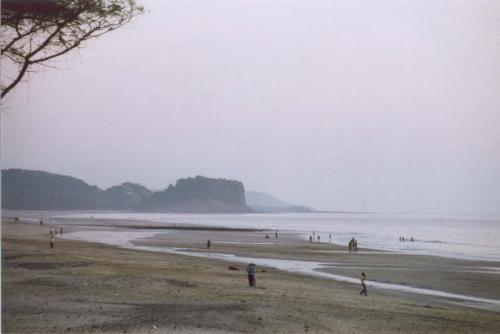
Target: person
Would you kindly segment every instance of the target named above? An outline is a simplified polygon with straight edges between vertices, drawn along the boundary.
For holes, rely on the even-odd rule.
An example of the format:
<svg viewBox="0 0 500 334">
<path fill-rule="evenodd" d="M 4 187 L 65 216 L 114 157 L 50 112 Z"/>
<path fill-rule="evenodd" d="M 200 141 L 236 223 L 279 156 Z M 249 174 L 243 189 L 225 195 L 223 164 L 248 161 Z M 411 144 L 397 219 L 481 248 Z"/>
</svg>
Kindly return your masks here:
<svg viewBox="0 0 500 334">
<path fill-rule="evenodd" d="M 332 236 L 330 232 L 329 237 L 329 242 L 331 245 L 332 241 Z"/>
<path fill-rule="evenodd" d="M 40 219 L 40 225 L 43 225 L 43 221 L 44 220 Z"/>
<path fill-rule="evenodd" d="M 310 235 L 309 240 L 310 243 L 312 243 L 312 237 L 313 239 L 312 235 Z"/>
<path fill-rule="evenodd" d="M 210 249 L 211 245 L 211 242 L 209 238 L 207 241 L 207 249 Z"/>
<path fill-rule="evenodd" d="M 360 291 L 360 295 L 364 295 L 367 296 L 367 292 L 366 285 L 365 280 L 366 282 L 366 276 L 364 272 L 362 272 L 361 275 L 361 284 L 363 288 L 361 292 Z"/>
<path fill-rule="evenodd" d="M 50 248 L 53 249 L 54 247 L 54 235 L 51 234 L 50 241 Z"/>
<path fill-rule="evenodd" d="M 320 242 L 320 236 L 318 233 L 317 240 L 319 244 Z"/>
<path fill-rule="evenodd" d="M 63 234 L 63 229 L 64 228 L 60 227 L 60 234 L 61 238 Z"/>
<path fill-rule="evenodd" d="M 278 233 L 276 230 L 275 235 L 275 239 L 278 239 Z"/>
<path fill-rule="evenodd" d="M 357 240 L 356 239 L 352 239 L 354 240 L 353 246 L 356 253 L 358 251 L 358 247 Z"/>
<path fill-rule="evenodd" d="M 251 287 L 255 287 L 256 289 L 256 266 L 254 263 L 250 263 L 247 267 L 248 280 L 250 288 Z"/>
</svg>

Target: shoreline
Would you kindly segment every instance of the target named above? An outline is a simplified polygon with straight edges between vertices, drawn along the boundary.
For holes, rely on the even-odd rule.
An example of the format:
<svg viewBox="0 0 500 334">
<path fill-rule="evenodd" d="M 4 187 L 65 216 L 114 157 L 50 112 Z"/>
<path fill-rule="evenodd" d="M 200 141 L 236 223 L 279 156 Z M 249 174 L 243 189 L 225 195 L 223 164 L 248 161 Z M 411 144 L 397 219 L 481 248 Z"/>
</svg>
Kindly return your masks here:
<svg viewBox="0 0 500 334">
<path fill-rule="evenodd" d="M 235 254 L 221 253 L 216 253 L 208 251 L 203 251 L 193 248 L 173 248 L 153 246 L 148 246 L 140 240 L 149 239 L 153 239 L 161 233 L 156 231 L 133 232 L 125 231 L 115 231 L 111 232 L 106 235 L 104 231 L 82 231 L 70 233 L 69 239 L 82 241 L 102 243 L 123 248 L 181 255 L 213 259 L 231 263 L 248 263 L 253 262 L 260 266 L 268 267 L 289 272 L 289 273 L 335 280 L 335 281 L 359 285 L 359 279 L 347 276 L 331 273 L 328 269 L 332 263 L 322 262 L 304 261 L 269 258 L 243 257 Z M 433 297 L 437 297 L 439 301 L 462 303 L 467 307 L 475 307 L 496 312 L 500 312 L 500 300 L 465 295 L 461 294 L 415 287 L 367 280 L 366 285 L 371 288 L 375 288 L 392 291 L 409 293 Z M 500 267 L 488 273 L 495 274 L 500 274 Z M 362 250 L 360 254 L 366 254 Z M 122 236 L 127 233 L 129 236 Z"/>
<path fill-rule="evenodd" d="M 267 231 L 272 235 L 277 228 L 247 228 L 220 226 L 182 222 L 167 221 L 161 222 L 133 217 L 118 218 L 114 217 L 108 218 L 97 217 L 89 218 L 84 215 L 95 213 L 96 215 L 103 214 L 146 214 L 150 213 L 132 212 L 114 212 L 110 211 L 98 212 L 91 211 L 87 213 L 67 211 L 61 211 L 62 215 L 51 216 L 58 211 L 19 211 L 7 210 L 7 214 L 2 215 L 3 219 L 7 217 L 14 217 L 16 213 L 27 220 L 35 223 L 40 219 L 40 215 L 48 215 L 47 218 L 55 224 L 59 222 L 63 224 L 70 224 L 77 227 L 77 222 L 81 222 L 80 227 L 100 227 L 105 228 L 109 227 L 116 228 L 172 230 L 199 230 L 214 231 L 218 230 L 223 231 Z M 500 258 L 492 255 L 472 255 L 464 253 L 442 252 L 429 250 L 407 248 L 399 249 L 392 247 L 379 245 L 375 247 L 367 247 L 362 249 L 367 249 L 389 253 L 395 253 L 403 255 L 428 256 L 470 261 L 493 262 L 500 264 Z M 311 231 L 301 230 L 277 229 L 282 233 L 294 233 L 303 235 L 301 239 L 307 241 Z M 344 243 L 337 240 L 332 240 L 332 243 L 322 242 L 322 244 L 333 244 L 344 249 Z M 434 244 L 436 240 L 425 240 L 415 239 L 415 243 Z M 410 246 L 414 243 L 407 241 L 402 244 Z M 81 215 L 82 213 L 85 217 L 74 217 Z M 215 218 L 220 214 L 212 214 Z M 194 214 L 184 214 L 188 217 Z M 226 214 L 229 216 L 235 215 L 233 214 Z M 183 214 L 173 214 L 182 216 Z"/>
<path fill-rule="evenodd" d="M 78 226 L 64 225 L 64 235 L 56 239 L 54 250 L 49 248 L 49 230 L 61 227 L 61 223 L 40 225 L 2 221 L 2 281 L 3 289 L 2 328 L 3 332 L 24 333 L 152 333 L 157 332 L 182 333 L 295 333 L 299 332 L 322 333 L 453 333 L 496 333 L 500 331 L 500 312 L 476 308 L 471 304 L 400 291 L 394 291 L 368 286 L 368 297 L 359 296 L 359 285 L 325 278 L 320 276 L 334 274 L 350 276 L 349 270 L 368 269 L 368 279 L 378 280 L 376 268 L 385 268 L 387 259 L 396 267 L 403 263 L 414 265 L 416 269 L 437 261 L 437 267 L 450 266 L 457 268 L 470 262 L 428 257 L 406 256 L 368 251 L 364 254 L 324 253 L 324 251 L 341 251 L 339 247 L 305 243 L 295 235 L 279 235 L 281 244 L 253 245 L 254 241 L 264 240 L 265 232 L 218 231 L 132 230 L 117 232 L 117 229 L 100 227 L 92 230 Z M 322 263 L 334 260 L 338 268 L 323 267 L 332 273 L 317 272 L 319 276 L 309 276 L 259 265 L 257 289 L 247 287 L 246 262 L 225 262 L 215 257 L 221 257 L 245 256 L 249 259 L 260 258 L 288 265 L 304 261 Z M 72 232 L 94 233 L 103 237 L 110 234 L 124 242 L 129 242 L 131 233 L 140 238 L 147 232 L 154 238 L 133 241 L 141 249 L 130 249 L 93 242 L 70 240 Z M 211 257 L 194 257 L 191 250 L 187 255 L 156 251 L 158 246 L 195 249 L 206 254 L 205 243 L 208 236 L 223 240 L 231 239 L 247 242 L 242 244 L 214 243 Z M 472 283 L 496 295 L 500 293 L 497 282 L 498 275 L 467 273 Z M 493 271 L 499 268 L 494 264 L 482 263 L 476 269 Z M 496 278 L 492 286 L 484 280 L 488 275 Z M 420 279 L 428 277 L 412 274 Z M 454 289 L 462 287 L 459 279 L 458 285 Z"/>
</svg>

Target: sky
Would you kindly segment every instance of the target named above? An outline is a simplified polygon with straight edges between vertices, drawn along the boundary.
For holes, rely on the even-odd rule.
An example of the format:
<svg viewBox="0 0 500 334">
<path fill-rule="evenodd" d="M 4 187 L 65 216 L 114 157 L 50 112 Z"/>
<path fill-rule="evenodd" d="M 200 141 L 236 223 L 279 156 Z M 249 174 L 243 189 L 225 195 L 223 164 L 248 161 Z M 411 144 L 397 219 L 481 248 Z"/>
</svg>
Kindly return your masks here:
<svg viewBox="0 0 500 334">
<path fill-rule="evenodd" d="M 1 167 L 43 170 L 74 176 L 103 188 L 126 181 L 138 182 L 152 189 L 161 189 L 180 178 L 198 175 L 242 180 L 246 189 L 270 193 L 288 202 L 307 205 L 320 210 L 438 213 L 500 213 L 500 1 L 459 1 L 419 0 L 342 1 L 138 0 L 147 11 L 125 27 L 94 40 L 81 49 L 51 64 L 54 68 L 39 68 L 2 101 L 1 126 Z"/>
</svg>

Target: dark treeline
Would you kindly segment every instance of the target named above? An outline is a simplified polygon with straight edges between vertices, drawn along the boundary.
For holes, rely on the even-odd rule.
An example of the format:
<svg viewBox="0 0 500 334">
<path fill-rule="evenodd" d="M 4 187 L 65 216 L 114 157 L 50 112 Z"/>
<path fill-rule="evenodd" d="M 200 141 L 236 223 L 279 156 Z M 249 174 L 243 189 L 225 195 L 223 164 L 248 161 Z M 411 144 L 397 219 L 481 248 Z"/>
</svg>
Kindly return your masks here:
<svg viewBox="0 0 500 334">
<path fill-rule="evenodd" d="M 243 184 L 238 181 L 222 179 L 216 179 L 200 176 L 178 180 L 175 185 L 169 185 L 165 190 L 153 192 L 142 185 L 128 182 L 102 190 L 96 186 L 92 186 L 77 178 L 40 171 L 16 169 L 2 170 L 2 208 L 22 210 L 120 210 L 166 212 L 202 212 L 206 213 L 227 212 L 251 212 L 245 201 L 245 192 Z"/>
</svg>

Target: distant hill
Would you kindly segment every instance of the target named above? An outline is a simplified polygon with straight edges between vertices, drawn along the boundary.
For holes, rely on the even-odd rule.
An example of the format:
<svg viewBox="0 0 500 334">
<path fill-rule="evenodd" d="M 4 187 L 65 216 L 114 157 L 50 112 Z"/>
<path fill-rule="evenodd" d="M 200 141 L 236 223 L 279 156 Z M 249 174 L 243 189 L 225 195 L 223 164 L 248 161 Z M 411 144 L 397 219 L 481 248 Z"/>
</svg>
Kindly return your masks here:
<svg viewBox="0 0 500 334">
<path fill-rule="evenodd" d="M 291 204 L 283 201 L 269 194 L 261 192 L 253 191 L 246 191 L 246 201 L 247 205 L 251 206 L 270 207 L 288 207 L 292 206 Z"/>
<path fill-rule="evenodd" d="M 249 212 L 250 210 L 246 204 L 244 187 L 242 183 L 238 181 L 222 179 L 214 179 L 201 176 L 195 176 L 197 177 L 178 180 L 175 185 L 171 185 L 165 190 L 153 193 L 151 197 L 144 203 L 143 208 L 148 211 L 185 212 L 204 212 L 208 213 L 217 212 Z"/>
<path fill-rule="evenodd" d="M 312 210 L 307 207 L 298 205 L 294 205 L 283 201 L 269 194 L 260 192 L 252 191 L 246 191 L 246 202 L 249 207 L 258 212 L 311 212 Z"/>
<path fill-rule="evenodd" d="M 106 205 L 110 208 L 115 209 L 131 209 L 140 207 L 142 203 L 146 200 L 152 195 L 152 191 L 141 185 L 134 183 L 126 182 L 117 186 L 113 186 L 109 188 L 104 191 L 104 196 L 106 201 Z"/>
<path fill-rule="evenodd" d="M 92 186 L 77 178 L 40 171 L 17 169 L 2 170 L 2 208 L 8 209 L 29 210 L 131 210 L 163 212 L 190 212 L 207 213 L 250 212 L 250 208 L 246 206 L 244 186 L 241 182 L 223 179 L 216 179 L 199 176 L 193 178 L 179 179 L 175 185 L 171 185 L 165 190 L 153 192 L 142 185 L 128 182 L 102 190 L 96 186 Z"/>
<path fill-rule="evenodd" d="M 98 187 L 89 185 L 83 181 L 73 177 L 49 173 L 42 171 L 36 171 L 16 169 L 10 169 L 6 170 L 2 170 L 1 178 L 2 200 L 2 208 L 15 209 L 44 210 L 105 209 L 106 204 L 103 193 Z"/>
</svg>

